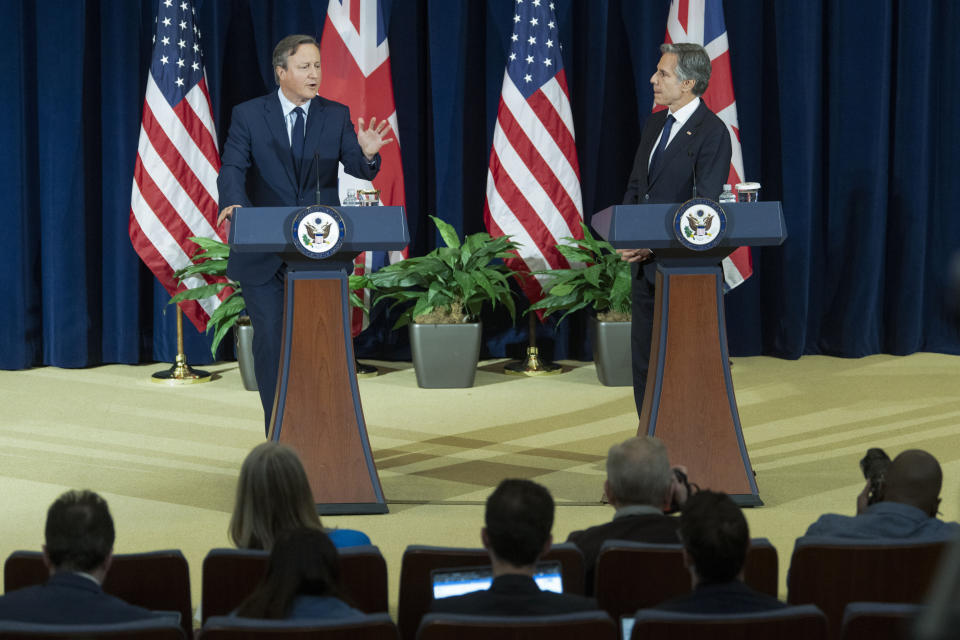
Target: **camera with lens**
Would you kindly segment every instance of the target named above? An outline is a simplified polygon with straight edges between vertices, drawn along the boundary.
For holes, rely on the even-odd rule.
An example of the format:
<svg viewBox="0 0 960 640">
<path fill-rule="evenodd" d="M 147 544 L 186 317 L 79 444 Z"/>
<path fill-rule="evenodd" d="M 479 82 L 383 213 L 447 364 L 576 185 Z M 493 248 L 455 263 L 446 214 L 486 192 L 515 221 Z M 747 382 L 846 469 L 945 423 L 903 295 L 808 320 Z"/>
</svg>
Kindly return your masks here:
<svg viewBox="0 0 960 640">
<path fill-rule="evenodd" d="M 883 500 L 883 486 L 885 474 L 891 462 L 890 458 L 881 448 L 871 448 L 867 450 L 865 457 L 860 460 L 860 466 L 865 479 L 868 481 L 869 487 L 867 494 L 867 506 L 871 505 Z"/>
</svg>

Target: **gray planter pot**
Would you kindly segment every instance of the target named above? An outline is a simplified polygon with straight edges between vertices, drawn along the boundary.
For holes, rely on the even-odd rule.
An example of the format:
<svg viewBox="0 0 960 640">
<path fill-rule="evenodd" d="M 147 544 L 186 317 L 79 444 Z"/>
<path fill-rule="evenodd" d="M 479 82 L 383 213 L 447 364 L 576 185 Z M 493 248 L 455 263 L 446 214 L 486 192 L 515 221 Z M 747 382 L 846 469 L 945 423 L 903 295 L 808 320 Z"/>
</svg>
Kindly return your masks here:
<svg viewBox="0 0 960 640">
<path fill-rule="evenodd" d="M 478 322 L 465 324 L 409 324 L 409 331 L 411 348 L 418 386 L 422 388 L 465 388 L 473 386 L 481 345 L 482 324 Z"/>
<path fill-rule="evenodd" d="M 589 316 L 589 328 L 594 360 L 599 381 L 606 386 L 632 386 L 632 363 L 630 338 L 631 328 L 631 322 L 600 322 L 593 316 Z"/>
<path fill-rule="evenodd" d="M 248 391 L 259 391 L 255 374 L 253 352 L 253 328 L 248 317 L 242 315 L 234 326 L 235 345 L 241 377 L 244 387 Z"/>
</svg>

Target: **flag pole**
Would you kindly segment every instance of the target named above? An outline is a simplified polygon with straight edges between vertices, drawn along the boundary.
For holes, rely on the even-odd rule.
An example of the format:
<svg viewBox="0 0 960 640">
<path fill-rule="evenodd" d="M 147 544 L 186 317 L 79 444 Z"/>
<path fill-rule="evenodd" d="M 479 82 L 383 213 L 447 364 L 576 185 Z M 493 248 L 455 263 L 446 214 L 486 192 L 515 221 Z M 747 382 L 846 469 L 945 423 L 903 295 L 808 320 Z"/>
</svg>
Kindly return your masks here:
<svg viewBox="0 0 960 640">
<path fill-rule="evenodd" d="M 541 359 L 536 342 L 536 329 L 537 315 L 530 313 L 529 318 L 529 343 L 526 358 L 522 360 L 514 361 L 505 365 L 504 372 L 509 375 L 528 376 L 537 376 L 554 375 L 563 373 L 563 369 L 560 365 Z"/>
<path fill-rule="evenodd" d="M 183 315 L 180 305 L 177 303 L 177 356 L 174 364 L 170 369 L 152 374 L 151 381 L 156 383 L 177 386 L 210 382 L 211 374 L 206 371 L 194 369 L 187 364 L 183 344 Z"/>
</svg>

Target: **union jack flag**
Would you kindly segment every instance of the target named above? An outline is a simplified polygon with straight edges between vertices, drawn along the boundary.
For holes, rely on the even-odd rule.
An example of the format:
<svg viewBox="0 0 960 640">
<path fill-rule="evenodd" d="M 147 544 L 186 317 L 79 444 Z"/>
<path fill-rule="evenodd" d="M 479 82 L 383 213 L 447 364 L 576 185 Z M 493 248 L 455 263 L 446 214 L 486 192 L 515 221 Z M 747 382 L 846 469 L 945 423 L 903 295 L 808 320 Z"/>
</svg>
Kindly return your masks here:
<svg viewBox="0 0 960 640">
<path fill-rule="evenodd" d="M 579 170 L 568 90 L 562 60 L 554 4 L 545 0 L 516 0 L 510 50 L 504 76 L 488 170 L 484 219 L 486 227 L 492 236 L 510 235 L 519 245 L 518 258 L 506 261 L 512 268 L 520 272 L 571 267 L 555 247 L 564 237 L 583 238 L 580 222 L 583 217 Z M 534 303 L 543 297 L 541 285 L 536 278 L 525 277 L 519 280 L 529 300 Z"/>
<path fill-rule="evenodd" d="M 702 97 L 707 107 L 717 115 L 726 125 L 731 136 L 732 154 L 728 183 L 734 186 L 743 181 L 744 173 L 737 112 L 732 81 L 728 42 L 723 13 L 722 0 L 672 0 L 668 15 L 665 42 L 670 43 L 688 42 L 703 45 L 711 60 L 711 76 L 708 90 Z M 751 253 L 749 247 L 740 247 L 722 262 L 725 283 L 727 290 L 735 288 L 753 274 Z"/>
<path fill-rule="evenodd" d="M 194 236 L 224 240 L 215 228 L 218 209 L 217 177 L 220 163 L 210 99 L 205 76 L 199 30 L 195 23 L 195 11 L 189 0 L 163 0 L 158 7 L 152 59 L 147 84 L 131 197 L 129 233 L 134 249 L 172 297 L 177 291 L 209 284 L 201 276 L 191 277 L 179 286 L 172 273 L 192 263 L 189 257 L 199 249 L 187 238 Z M 180 307 L 198 330 L 204 330 L 210 316 L 221 302 L 216 296 L 201 300 L 181 302 Z M 226 290 L 219 295 L 225 297 L 232 291 Z"/>
<path fill-rule="evenodd" d="M 348 190 L 375 188 L 381 190 L 381 203 L 391 206 L 405 206 L 405 196 L 398 126 L 393 93 L 387 33 L 380 0 L 329 0 L 328 11 L 321 40 L 321 56 L 322 72 L 320 93 L 325 97 L 347 105 L 355 118 L 362 117 L 367 123 L 371 117 L 387 118 L 392 128 L 392 141 L 381 150 L 381 169 L 372 183 L 346 174 L 341 163 L 339 174 L 339 191 L 342 202 Z M 387 255 L 383 252 L 366 252 L 356 258 L 355 274 L 375 270 L 386 263 Z M 354 309 L 351 317 L 352 333 L 355 337 L 368 325 L 368 318 L 360 309 Z M 391 252 L 390 261 L 401 259 L 407 255 L 406 249 L 402 252 Z M 364 301 L 369 305 L 369 291 L 363 291 Z"/>
</svg>

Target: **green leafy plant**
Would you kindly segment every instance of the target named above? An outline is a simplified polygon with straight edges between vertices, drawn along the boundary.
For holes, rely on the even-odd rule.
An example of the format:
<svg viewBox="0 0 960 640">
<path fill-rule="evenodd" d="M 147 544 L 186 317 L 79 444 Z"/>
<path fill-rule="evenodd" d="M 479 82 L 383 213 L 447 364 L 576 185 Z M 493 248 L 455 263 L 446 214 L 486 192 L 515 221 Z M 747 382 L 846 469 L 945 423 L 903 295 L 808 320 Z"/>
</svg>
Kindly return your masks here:
<svg viewBox="0 0 960 640">
<path fill-rule="evenodd" d="M 565 244 L 558 244 L 557 249 L 570 263 L 584 263 L 584 267 L 576 268 L 538 271 L 537 274 L 551 276 L 544 286 L 545 297 L 529 307 L 528 311 L 544 310 L 544 316 L 563 311 L 560 321 L 572 313 L 587 307 L 592 308 L 600 321 L 628 321 L 631 315 L 631 298 L 630 267 L 608 242 L 594 237 L 586 225 L 581 222 L 584 239 L 564 238 Z"/>
<path fill-rule="evenodd" d="M 509 280 L 516 273 L 504 263 L 493 261 L 517 257 L 513 252 L 518 246 L 507 236 L 494 238 L 484 232 L 469 235 L 462 242 L 452 226 L 434 216 L 430 216 L 437 227 L 446 246 L 437 248 L 426 255 L 407 259 L 387 266 L 374 273 L 358 277 L 357 286 L 370 288 L 375 292 L 377 301 L 382 298 L 394 300 L 393 306 L 412 302 L 395 324 L 394 328 L 413 323 L 455 324 L 468 322 L 477 317 L 486 302 L 493 307 L 501 303 L 515 318 L 515 306 Z"/>
</svg>

